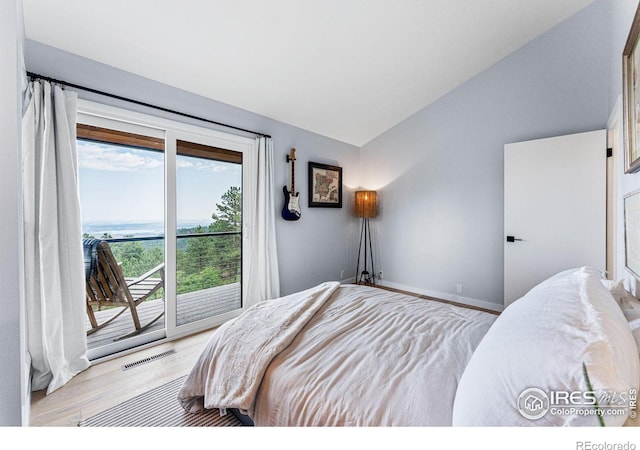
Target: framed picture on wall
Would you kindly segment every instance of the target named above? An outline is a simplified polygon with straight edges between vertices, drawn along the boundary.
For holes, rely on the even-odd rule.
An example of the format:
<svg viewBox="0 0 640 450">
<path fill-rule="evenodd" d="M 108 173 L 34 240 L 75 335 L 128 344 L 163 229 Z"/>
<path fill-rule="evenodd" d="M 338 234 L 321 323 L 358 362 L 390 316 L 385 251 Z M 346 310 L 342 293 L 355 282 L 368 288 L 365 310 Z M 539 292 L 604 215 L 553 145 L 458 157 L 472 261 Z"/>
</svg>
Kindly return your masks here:
<svg viewBox="0 0 640 450">
<path fill-rule="evenodd" d="M 637 190 L 624 197 L 624 216 L 625 238 L 625 267 L 638 279 L 640 279 L 640 190 Z"/>
<path fill-rule="evenodd" d="M 622 64 L 623 80 L 623 112 L 625 151 L 625 172 L 630 173 L 640 171 L 640 57 L 640 47 L 637 45 L 640 37 L 640 5 L 636 12 L 623 52 Z"/>
<path fill-rule="evenodd" d="M 308 176 L 309 184 L 309 207 L 325 207 L 342 208 L 342 168 L 338 166 L 329 165 L 312 162 L 309 162 L 309 172 Z"/>
</svg>

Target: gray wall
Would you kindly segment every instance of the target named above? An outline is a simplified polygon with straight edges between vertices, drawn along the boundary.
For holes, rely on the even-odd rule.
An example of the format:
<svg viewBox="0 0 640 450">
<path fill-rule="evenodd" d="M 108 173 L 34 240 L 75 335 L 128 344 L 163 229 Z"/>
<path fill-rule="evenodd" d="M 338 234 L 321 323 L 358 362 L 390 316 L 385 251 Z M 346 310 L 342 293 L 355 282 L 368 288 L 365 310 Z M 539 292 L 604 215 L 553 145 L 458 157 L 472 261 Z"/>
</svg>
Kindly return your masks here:
<svg viewBox="0 0 640 450">
<path fill-rule="evenodd" d="M 394 285 L 457 300 L 456 283 L 464 283 L 463 302 L 503 304 L 503 144 L 605 128 L 609 112 L 610 49 L 609 4 L 606 0 L 599 0 L 488 69 L 460 87 L 364 146 L 361 155 L 364 187 L 380 190 L 381 213 L 374 223 L 380 267 L 384 272 L 384 280 Z"/>
<path fill-rule="evenodd" d="M 246 129 L 263 132 L 272 136 L 276 157 L 276 177 L 280 189 L 290 181 L 289 165 L 286 161 L 286 156 L 292 147 L 296 149 L 296 188 L 300 193 L 302 208 L 302 218 L 294 222 L 285 221 L 278 215 L 276 221 L 282 295 L 307 288 L 328 280 L 339 280 L 341 271 L 345 270 L 345 278 L 354 277 L 358 225 L 349 208 L 350 196 L 349 186 L 354 186 L 358 177 L 359 161 L 359 148 L 340 142 L 215 101 L 174 88 L 68 53 L 28 40 L 25 52 L 26 64 L 29 71 L 126 97 Z M 345 186 L 343 197 L 345 206 L 341 209 L 307 208 L 307 162 L 311 161 L 342 166 Z M 130 109 L 167 117 L 173 117 L 158 111 L 115 100 L 78 91 L 80 97 Z M 208 124 L 174 116 L 176 119 L 214 128 Z"/>
<path fill-rule="evenodd" d="M 19 267 L 21 234 L 19 196 L 20 188 L 19 167 L 20 129 L 21 125 L 20 74 L 22 67 L 20 60 L 20 50 L 23 40 L 21 15 L 20 3 L 15 0 L 2 0 L 0 4 L 0 53 L 2 60 L 0 67 L 0 146 L 3 150 L 0 168 L 0 203 L 3 214 L 0 242 L 0 301 L 0 397 L 0 425 L 16 426 L 21 424 L 22 404 L 27 399 L 20 396 L 27 391 L 21 382 L 22 332 L 21 328 L 20 273 Z"/>
<path fill-rule="evenodd" d="M 622 91 L 622 54 L 638 3 L 638 0 L 610 0 L 610 7 L 611 11 L 610 18 L 610 28 L 611 32 L 610 49 L 610 75 L 609 98 L 609 109 L 612 110 L 615 106 Z"/>
</svg>

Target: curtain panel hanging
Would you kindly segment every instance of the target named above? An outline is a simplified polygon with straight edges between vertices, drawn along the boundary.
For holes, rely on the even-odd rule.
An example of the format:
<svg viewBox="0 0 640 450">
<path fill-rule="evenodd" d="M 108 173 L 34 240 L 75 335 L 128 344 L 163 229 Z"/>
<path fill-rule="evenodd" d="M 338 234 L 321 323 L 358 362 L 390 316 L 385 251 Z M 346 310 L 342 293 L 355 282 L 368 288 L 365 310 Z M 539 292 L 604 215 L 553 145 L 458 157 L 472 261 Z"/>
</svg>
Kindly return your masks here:
<svg viewBox="0 0 640 450">
<path fill-rule="evenodd" d="M 260 301 L 280 297 L 280 289 L 276 239 L 275 221 L 276 207 L 274 154 L 272 138 L 260 137 L 256 139 L 257 153 L 250 155 L 246 164 L 257 168 L 255 182 L 256 198 L 243 198 L 249 217 L 244 221 L 245 251 L 248 251 L 248 275 L 246 302 L 245 307 L 252 306 Z"/>
<path fill-rule="evenodd" d="M 78 191 L 78 177 L 76 139 L 76 93 L 64 91 L 60 86 L 37 80 L 29 83 L 27 94 L 28 102 L 23 115 L 22 130 L 24 236 L 24 266 L 28 345 L 32 363 L 32 390 L 46 389 L 49 394 L 64 385 L 74 376 L 88 367 L 85 321 L 86 308 L 80 209 Z"/>
</svg>

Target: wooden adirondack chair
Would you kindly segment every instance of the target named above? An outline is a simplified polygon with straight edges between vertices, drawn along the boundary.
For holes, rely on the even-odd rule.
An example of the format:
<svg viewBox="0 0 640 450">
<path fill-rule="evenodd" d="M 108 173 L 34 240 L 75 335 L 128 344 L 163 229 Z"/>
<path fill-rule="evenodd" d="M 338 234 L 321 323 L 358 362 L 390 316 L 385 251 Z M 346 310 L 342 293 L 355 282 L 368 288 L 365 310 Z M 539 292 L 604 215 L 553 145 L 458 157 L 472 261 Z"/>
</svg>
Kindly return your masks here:
<svg viewBox="0 0 640 450">
<path fill-rule="evenodd" d="M 134 327 L 133 331 L 115 339 L 117 340 L 132 336 L 146 329 L 164 315 L 164 311 L 149 322 L 142 326 L 136 309 L 139 304 L 146 300 L 164 285 L 164 264 L 161 264 L 135 279 L 128 279 L 124 277 L 121 267 L 117 262 L 107 242 L 90 239 L 83 240 L 85 256 L 86 291 L 87 311 L 91 327 L 86 333 L 89 335 L 106 326 L 126 311 L 130 311 L 133 321 Z M 93 306 L 120 307 L 114 315 L 99 324 L 92 308 Z M 151 276 L 157 274 L 156 278 Z"/>
</svg>

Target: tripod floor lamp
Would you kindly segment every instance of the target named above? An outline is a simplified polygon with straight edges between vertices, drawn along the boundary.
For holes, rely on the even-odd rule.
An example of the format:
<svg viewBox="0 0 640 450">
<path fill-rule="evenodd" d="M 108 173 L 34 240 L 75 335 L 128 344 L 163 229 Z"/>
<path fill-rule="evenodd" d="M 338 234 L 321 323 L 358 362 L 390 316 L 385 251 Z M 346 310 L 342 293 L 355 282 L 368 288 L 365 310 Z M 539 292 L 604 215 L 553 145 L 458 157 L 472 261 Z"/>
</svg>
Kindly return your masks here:
<svg viewBox="0 0 640 450">
<path fill-rule="evenodd" d="M 356 272 L 357 284 L 375 285 L 375 280 L 376 276 L 374 266 L 369 219 L 377 216 L 377 196 L 376 191 L 355 191 L 355 210 L 356 216 L 362 220 L 358 254 L 358 259 Z M 364 246 L 364 261 L 363 270 L 360 271 L 361 254 Z"/>
</svg>

